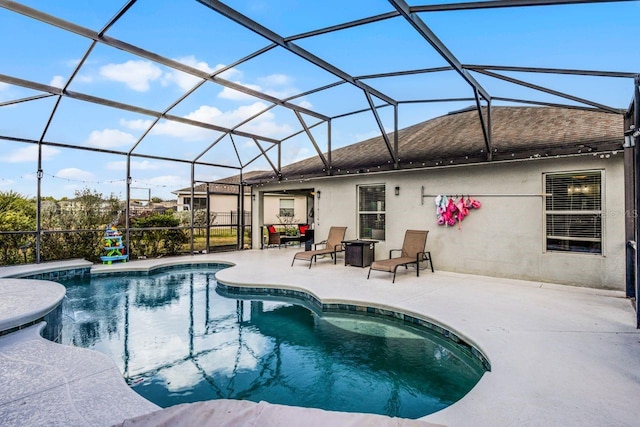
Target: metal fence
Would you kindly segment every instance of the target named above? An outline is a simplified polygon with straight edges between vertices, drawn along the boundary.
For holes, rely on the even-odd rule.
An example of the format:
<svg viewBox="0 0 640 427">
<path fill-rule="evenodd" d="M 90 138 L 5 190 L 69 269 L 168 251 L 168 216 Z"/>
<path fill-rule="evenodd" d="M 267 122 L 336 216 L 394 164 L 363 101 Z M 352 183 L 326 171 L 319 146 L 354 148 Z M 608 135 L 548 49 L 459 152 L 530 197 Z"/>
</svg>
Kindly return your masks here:
<svg viewBox="0 0 640 427">
<path fill-rule="evenodd" d="M 190 226 L 170 227 L 129 228 L 128 254 L 131 259 L 207 251 L 236 250 L 242 242 L 250 247 L 251 231 L 251 212 L 244 212 L 244 227 L 242 233 L 238 234 L 240 217 L 237 212 L 212 212 L 210 226 L 193 226 L 193 240 Z M 36 231 L 0 231 L 0 266 L 35 263 L 38 259 L 42 262 L 79 258 L 83 258 L 93 262 L 101 262 L 100 256 L 105 255 L 104 244 L 105 229 L 77 229 L 73 230 L 40 230 L 40 244 L 38 248 Z M 121 228 L 120 232 L 125 236 L 127 232 L 126 228 Z"/>
</svg>

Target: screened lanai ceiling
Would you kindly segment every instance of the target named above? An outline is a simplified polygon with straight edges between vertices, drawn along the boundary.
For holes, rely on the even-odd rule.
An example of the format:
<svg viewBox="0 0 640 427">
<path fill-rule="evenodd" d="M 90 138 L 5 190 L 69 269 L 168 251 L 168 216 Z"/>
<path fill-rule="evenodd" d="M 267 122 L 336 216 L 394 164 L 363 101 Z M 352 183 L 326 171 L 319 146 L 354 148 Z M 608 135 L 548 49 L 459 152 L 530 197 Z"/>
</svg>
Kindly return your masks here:
<svg viewBox="0 0 640 427">
<path fill-rule="evenodd" d="M 176 189 L 253 170 L 278 170 L 290 163 L 317 155 L 331 173 L 330 151 L 381 135 L 390 162 L 399 166 L 395 131 L 456 110 L 476 107 L 488 154 L 491 146 L 491 106 L 564 106 L 614 113 L 626 112 L 633 100 L 640 60 L 634 47 L 640 9 L 639 1 L 514 0 L 425 2 L 396 0 L 328 1 L 280 1 L 142 0 L 97 2 L 80 0 L 31 0 L 19 2 L 0 0 L 0 145 L 1 153 L 0 190 L 10 189 L 28 195 L 71 196 L 74 189 L 90 186 L 106 193 L 124 194 L 126 188 L 167 198 Z"/>
</svg>

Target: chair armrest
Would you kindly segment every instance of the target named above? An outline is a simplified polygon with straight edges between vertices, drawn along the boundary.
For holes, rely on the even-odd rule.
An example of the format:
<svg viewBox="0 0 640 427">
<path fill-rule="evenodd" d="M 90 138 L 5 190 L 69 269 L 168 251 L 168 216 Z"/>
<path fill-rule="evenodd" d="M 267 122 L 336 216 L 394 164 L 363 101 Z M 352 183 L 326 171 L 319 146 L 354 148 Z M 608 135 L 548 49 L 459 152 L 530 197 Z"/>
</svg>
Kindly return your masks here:
<svg viewBox="0 0 640 427">
<path fill-rule="evenodd" d="M 317 249 L 317 246 L 320 245 L 326 245 L 327 241 L 325 240 L 322 241 L 314 244 L 314 249 Z"/>
<path fill-rule="evenodd" d="M 402 249 L 391 249 L 389 252 L 389 258 L 392 258 L 392 253 L 398 251 L 400 251 L 401 253 Z"/>
</svg>

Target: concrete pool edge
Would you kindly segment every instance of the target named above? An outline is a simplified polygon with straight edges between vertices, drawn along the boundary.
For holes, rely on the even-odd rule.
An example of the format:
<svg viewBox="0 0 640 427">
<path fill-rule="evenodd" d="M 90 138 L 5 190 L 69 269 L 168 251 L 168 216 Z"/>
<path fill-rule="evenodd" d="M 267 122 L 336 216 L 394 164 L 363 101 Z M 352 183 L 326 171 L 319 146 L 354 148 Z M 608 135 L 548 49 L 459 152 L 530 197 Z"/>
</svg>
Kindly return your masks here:
<svg viewBox="0 0 640 427">
<path fill-rule="evenodd" d="M 471 339 L 462 333 L 439 321 L 423 314 L 412 312 L 388 305 L 371 303 L 353 300 L 328 300 L 324 301 L 311 292 L 303 288 L 298 288 L 290 286 L 264 285 L 257 286 L 253 284 L 229 283 L 216 277 L 217 283 L 234 297 L 251 296 L 265 296 L 291 298 L 310 303 L 323 313 L 332 312 L 341 312 L 365 315 L 373 314 L 388 318 L 400 320 L 439 334 L 458 347 L 469 352 L 484 368 L 487 372 L 491 372 L 491 363 L 487 354 Z"/>
<path fill-rule="evenodd" d="M 0 298 L 3 308 L 0 318 L 0 336 L 6 335 L 13 332 L 41 322 L 45 317 L 60 305 L 66 293 L 65 287 L 58 283 L 50 281 L 13 278 L 0 278 Z"/>
<path fill-rule="evenodd" d="M 96 351 L 54 343 L 42 337 L 41 330 L 46 326 L 42 322 L 0 337 L 0 361 L 7 372 L 0 381 L 5 392 L 0 394 L 0 416 L 3 425 L 75 425 L 108 426 L 125 419 L 149 413 L 160 408 L 130 390 L 115 363 L 105 355 Z"/>
</svg>

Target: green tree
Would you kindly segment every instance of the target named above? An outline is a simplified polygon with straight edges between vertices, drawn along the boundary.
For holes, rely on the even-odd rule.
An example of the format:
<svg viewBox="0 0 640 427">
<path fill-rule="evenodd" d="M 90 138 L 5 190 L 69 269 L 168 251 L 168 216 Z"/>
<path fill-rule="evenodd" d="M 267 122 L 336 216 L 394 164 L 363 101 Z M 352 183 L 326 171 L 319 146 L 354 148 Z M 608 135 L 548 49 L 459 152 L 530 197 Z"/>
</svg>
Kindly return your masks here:
<svg viewBox="0 0 640 427">
<path fill-rule="evenodd" d="M 75 192 L 75 198 L 71 200 L 62 200 L 56 203 L 43 203 L 41 210 L 41 221 L 43 230 L 47 230 L 42 237 L 41 255 L 43 260 L 54 260 L 78 258 L 84 258 L 94 262 L 99 261 L 103 251 L 103 243 L 104 231 L 108 225 L 118 222 L 120 210 L 120 201 L 112 194 L 106 200 L 100 192 L 87 188 Z"/>
<path fill-rule="evenodd" d="M 0 231 L 27 231 L 34 232 L 36 227 L 36 207 L 35 202 L 13 191 L 0 192 Z M 24 262 L 24 256 L 20 248 L 23 247 L 28 260 L 34 260 L 33 243 L 34 239 L 32 235 L 24 234 L 4 234 L 0 236 L 0 264 L 5 265 L 16 264 Z"/>
</svg>

